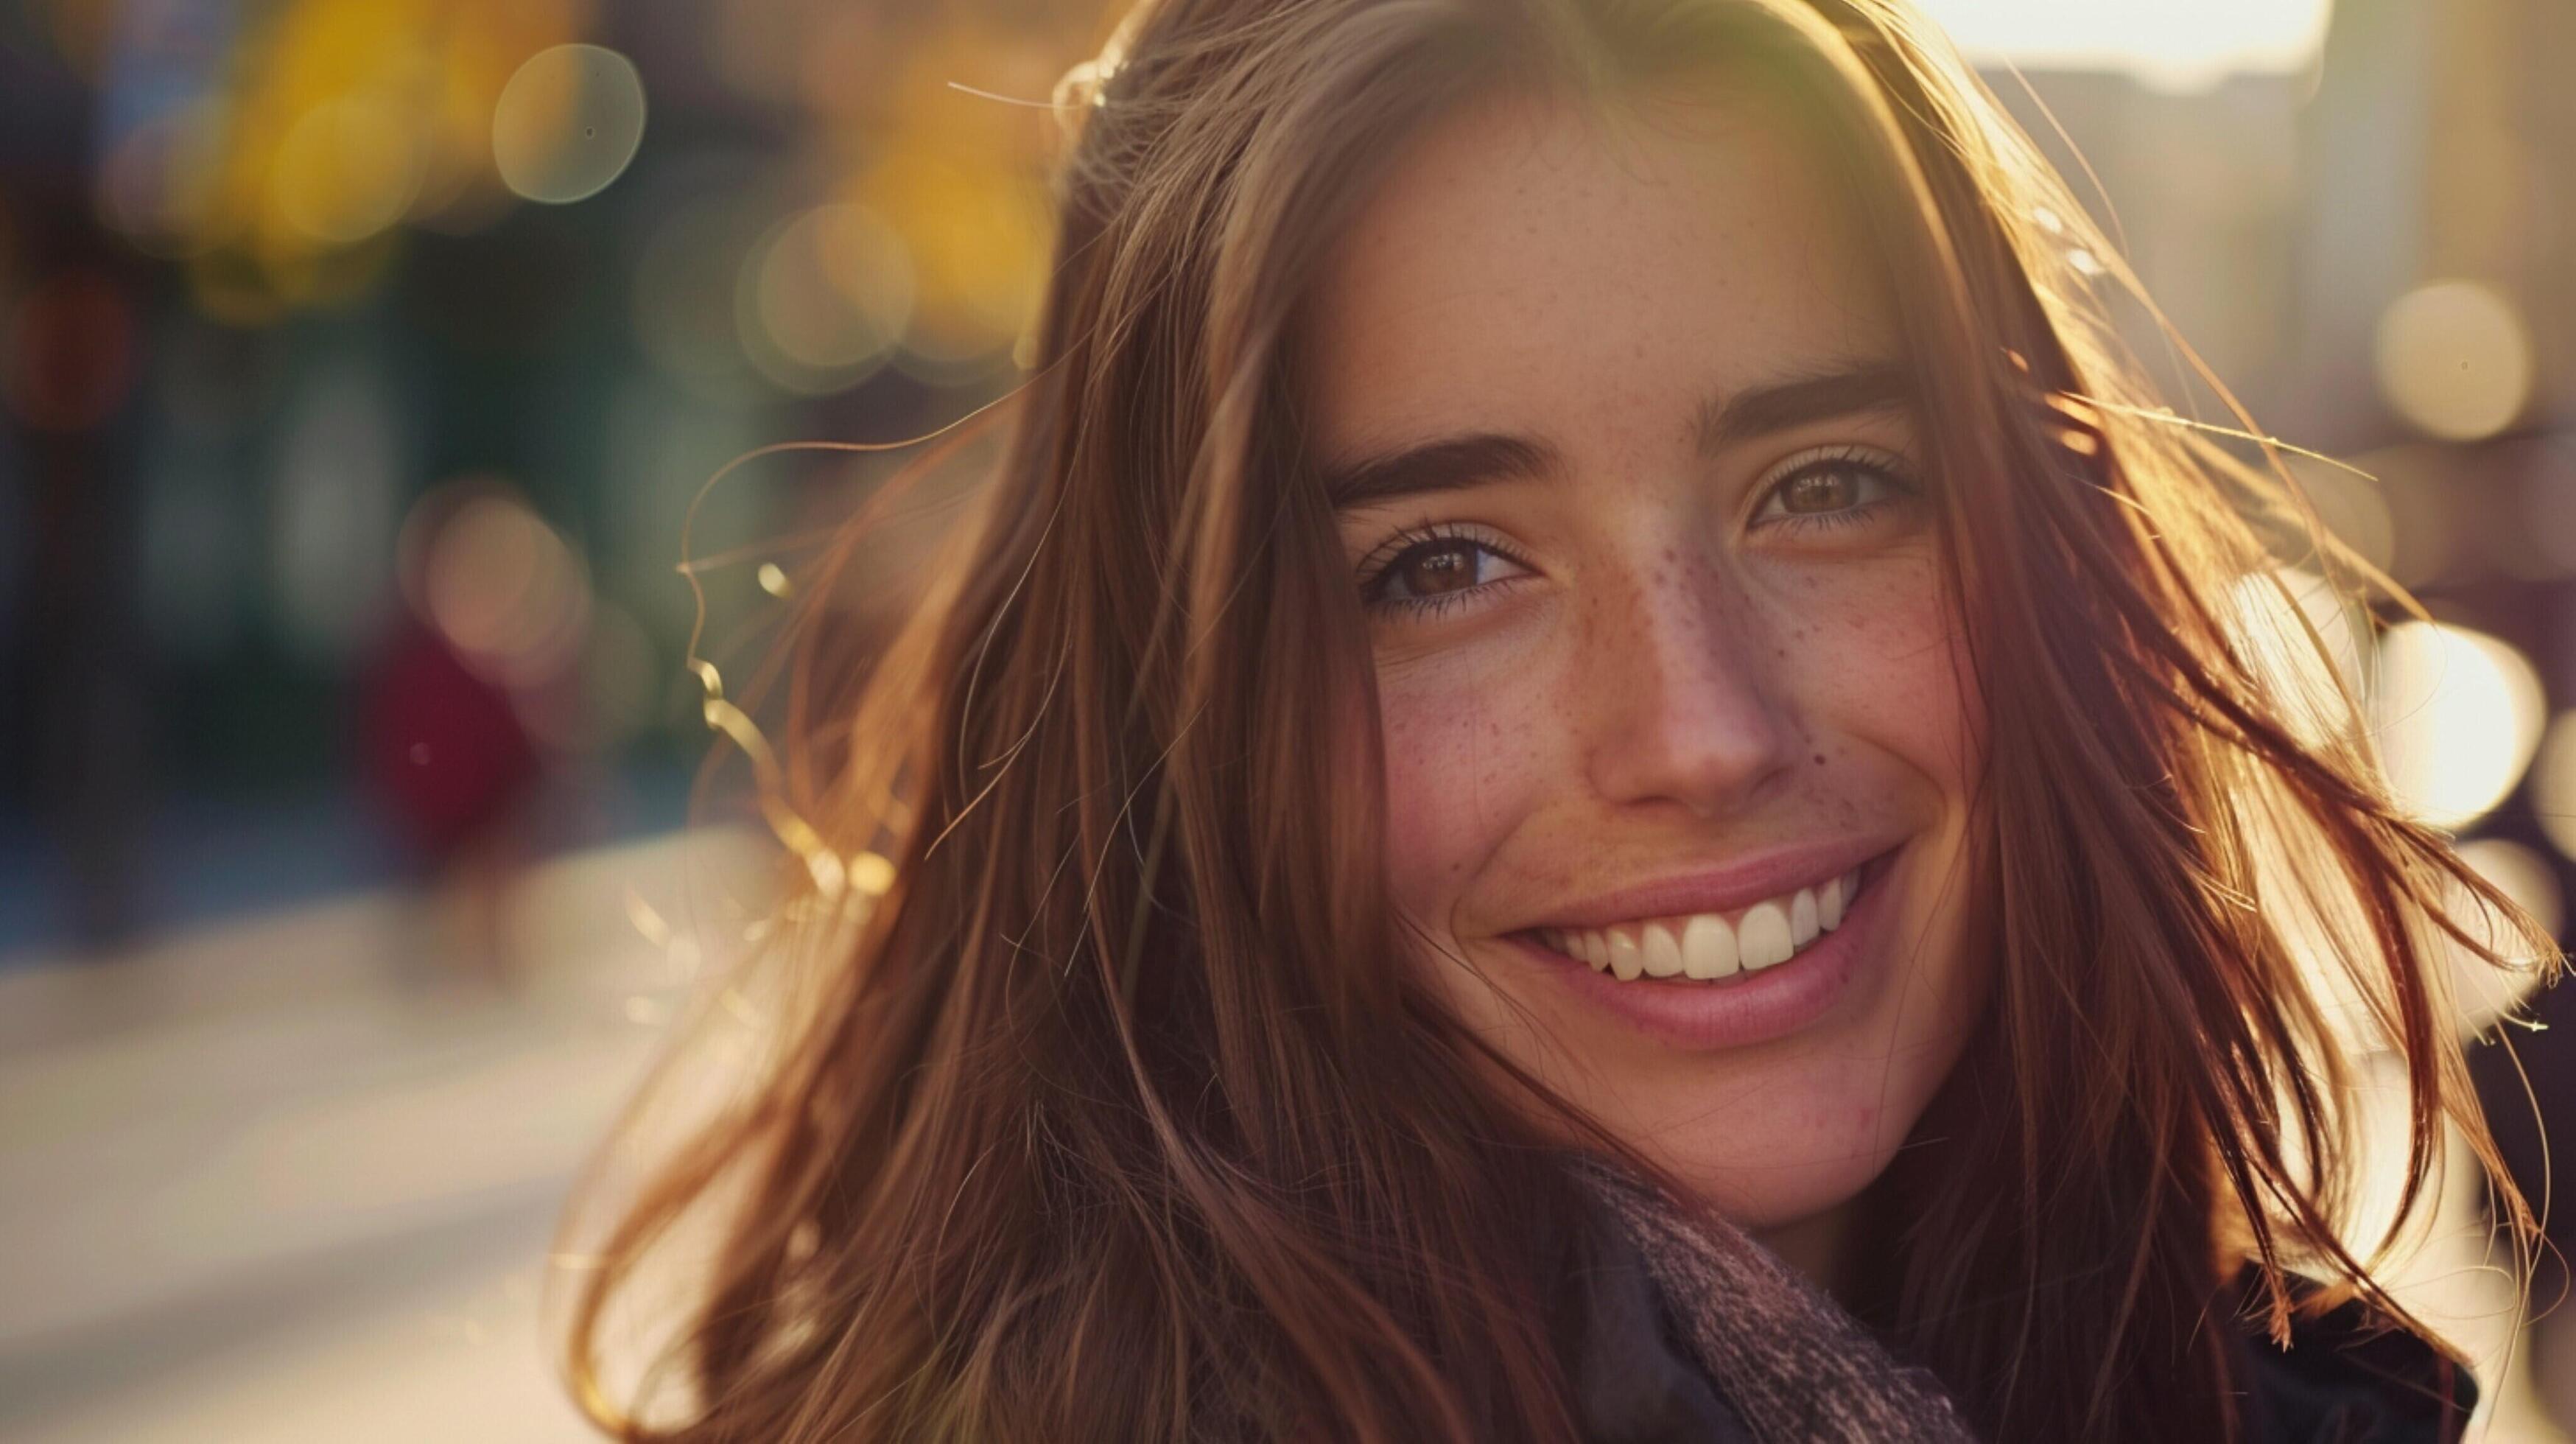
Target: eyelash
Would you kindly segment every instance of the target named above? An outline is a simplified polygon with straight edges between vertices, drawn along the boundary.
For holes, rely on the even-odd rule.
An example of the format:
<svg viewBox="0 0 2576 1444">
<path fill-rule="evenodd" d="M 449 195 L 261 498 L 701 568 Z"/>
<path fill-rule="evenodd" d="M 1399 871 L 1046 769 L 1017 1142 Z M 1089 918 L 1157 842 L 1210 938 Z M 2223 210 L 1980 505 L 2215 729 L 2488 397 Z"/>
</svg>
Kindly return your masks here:
<svg viewBox="0 0 2576 1444">
<path fill-rule="evenodd" d="M 1468 545 L 1518 567 L 1529 568 L 1530 562 L 1482 528 L 1451 522 L 1427 523 L 1397 533 L 1378 546 L 1361 562 L 1363 606 L 1374 612 L 1432 618 L 1519 578 L 1508 578 L 1459 591 L 1412 598 L 1396 598 L 1383 596 L 1393 574 L 1413 553 L 1437 546 Z"/>
<path fill-rule="evenodd" d="M 1763 525 L 1792 528 L 1795 532 L 1861 524 L 1876 517 L 1891 501 L 1919 498 L 1923 488 L 1900 457 L 1877 448 L 1848 444 L 1801 452 L 1776 467 L 1761 486 L 1761 501 L 1755 513 L 1757 523 L 1770 502 L 1782 495 L 1789 484 L 1806 476 L 1848 468 L 1871 475 L 1898 495 L 1832 512 L 1783 515 Z"/>
<path fill-rule="evenodd" d="M 1923 488 L 1898 456 L 1869 446 L 1844 445 L 1801 452 L 1778 465 L 1763 482 L 1752 525 L 1800 534 L 1819 529 L 1866 524 L 1893 503 L 1920 497 Z M 1415 599 L 1383 596 L 1394 571 L 1416 552 L 1434 546 L 1468 545 L 1521 568 L 1530 568 L 1530 562 L 1482 528 L 1453 522 L 1427 523 L 1397 533 L 1372 550 L 1360 563 L 1363 607 L 1375 613 L 1430 619 L 1520 579 L 1515 577 Z M 1867 473 L 1898 494 L 1832 512 L 1789 514 L 1763 521 L 1763 513 L 1791 482 L 1802 477 L 1845 467 Z"/>
</svg>

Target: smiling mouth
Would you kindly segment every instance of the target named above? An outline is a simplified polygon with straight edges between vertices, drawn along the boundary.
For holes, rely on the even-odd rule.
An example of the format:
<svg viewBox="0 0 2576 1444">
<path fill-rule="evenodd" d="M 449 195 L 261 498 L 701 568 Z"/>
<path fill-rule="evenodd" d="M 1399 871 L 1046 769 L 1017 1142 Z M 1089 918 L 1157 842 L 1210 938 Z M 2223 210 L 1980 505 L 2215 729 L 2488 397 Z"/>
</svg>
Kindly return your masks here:
<svg viewBox="0 0 2576 1444">
<path fill-rule="evenodd" d="M 1835 877 L 1758 901 L 1731 913 L 1703 913 L 1640 919 L 1598 928 L 1546 928 L 1527 930 L 1521 935 L 1562 956 L 1623 982 L 1679 980 L 1723 984 L 1787 963 L 1839 927 L 1848 911 L 1885 871 L 1889 859 L 1883 855 Z"/>
</svg>

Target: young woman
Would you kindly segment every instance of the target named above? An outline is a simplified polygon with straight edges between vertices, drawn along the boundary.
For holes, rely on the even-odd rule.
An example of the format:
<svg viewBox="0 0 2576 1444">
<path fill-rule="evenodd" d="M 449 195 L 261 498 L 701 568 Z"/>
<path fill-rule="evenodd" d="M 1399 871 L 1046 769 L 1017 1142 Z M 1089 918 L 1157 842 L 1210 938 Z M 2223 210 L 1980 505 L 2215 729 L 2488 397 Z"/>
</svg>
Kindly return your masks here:
<svg viewBox="0 0 2576 1444">
<path fill-rule="evenodd" d="M 2439 984 L 2445 899 L 2503 907 L 2387 797 L 2326 651 L 2268 582 L 2287 564 L 2357 579 L 2272 473 L 2235 466 L 2146 401 L 2090 283 L 2111 253 L 1940 38 L 1894 0 L 1159 0 L 1061 98 L 1074 125 L 1040 365 L 1010 405 L 1007 454 L 921 611 L 866 672 L 803 657 L 778 811 L 814 866 L 764 993 L 776 1042 L 752 1089 L 631 1205 L 581 1287 L 573 1370 L 597 1417 L 627 1437 L 690 1440 L 2431 1440 L 2455 1435 L 2474 1390 L 2448 1353 L 2415 1335 L 2338 1232 L 2354 1181 L 2349 1053 L 2379 1046 L 2405 1064 L 2411 1215 L 2450 1125 L 2482 1141 Z M 658 1257 L 687 1268 L 669 1382 L 647 1405 L 599 1380 L 602 1335 Z"/>
</svg>

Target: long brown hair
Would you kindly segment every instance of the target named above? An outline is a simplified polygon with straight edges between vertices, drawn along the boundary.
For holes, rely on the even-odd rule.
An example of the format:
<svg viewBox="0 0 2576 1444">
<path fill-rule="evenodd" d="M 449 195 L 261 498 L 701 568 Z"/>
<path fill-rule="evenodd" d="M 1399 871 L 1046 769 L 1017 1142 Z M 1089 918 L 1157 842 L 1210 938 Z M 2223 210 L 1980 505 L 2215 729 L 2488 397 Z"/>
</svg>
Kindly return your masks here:
<svg viewBox="0 0 2576 1444">
<path fill-rule="evenodd" d="M 2002 1438 L 2230 1439 L 2229 1319 L 2206 1317 L 2222 1280 L 2247 1258 L 2264 1268 L 2275 1330 L 2289 1317 L 2280 1271 L 2295 1263 L 2395 1309 L 2336 1233 L 2356 1178 L 2348 1054 L 2381 1045 L 2405 1060 L 2410 1145 L 2401 1218 L 2418 1214 L 2448 1120 L 2495 1166 L 2450 1027 L 2442 950 L 2541 956 L 2547 942 L 2390 799 L 2318 635 L 2245 597 L 2290 563 L 2359 589 L 2374 580 L 2315 527 L 2279 465 L 2243 465 L 2153 407 L 2095 288 L 2135 284 L 1976 78 L 1896 0 L 1158 0 L 1068 84 L 1059 248 L 1034 373 L 1008 403 L 1005 451 L 919 607 L 865 668 L 807 631 L 792 665 L 774 807 L 813 862 L 777 945 L 737 984 L 771 1008 L 775 1045 L 744 1091 L 618 1212 L 576 1287 L 570 1368 L 593 1417 L 626 1437 L 683 1440 L 1571 1439 L 1554 1279 L 1583 1215 L 1555 1147 L 1582 1125 L 1443 1011 L 1383 893 L 1373 686 L 1357 599 L 1299 426 L 1294 362 L 1301 298 L 1403 137 L 1476 93 L 1541 86 L 1608 103 L 1625 87 L 1758 77 L 1842 162 L 1896 283 L 1991 760 L 1979 783 L 1974 945 L 1997 960 L 1996 995 L 1964 1060 L 1873 1197 L 1886 1291 L 1863 1306 L 1902 1354 L 1937 1371 L 1981 1430 Z M 676 1259 L 685 1289 L 659 1390 L 604 1382 L 611 1306 L 641 1298 L 655 1259 Z M 2448 924 L 2463 897 L 2507 928 Z"/>
</svg>

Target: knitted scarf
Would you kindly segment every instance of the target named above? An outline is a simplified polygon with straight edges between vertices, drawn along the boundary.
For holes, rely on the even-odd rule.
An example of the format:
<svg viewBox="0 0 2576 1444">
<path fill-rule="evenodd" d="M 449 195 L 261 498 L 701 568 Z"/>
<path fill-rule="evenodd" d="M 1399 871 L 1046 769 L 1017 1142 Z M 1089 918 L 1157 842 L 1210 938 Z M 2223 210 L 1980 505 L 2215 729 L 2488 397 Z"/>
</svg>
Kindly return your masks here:
<svg viewBox="0 0 2576 1444">
<path fill-rule="evenodd" d="M 1927 1372 L 1902 1365 L 1832 1299 L 1737 1228 L 1683 1214 L 1642 1181 L 1588 1162 L 1577 1164 L 1578 1175 L 1638 1250 L 1697 1362 L 1763 1444 L 1974 1444 L 1942 1386 Z"/>
</svg>

